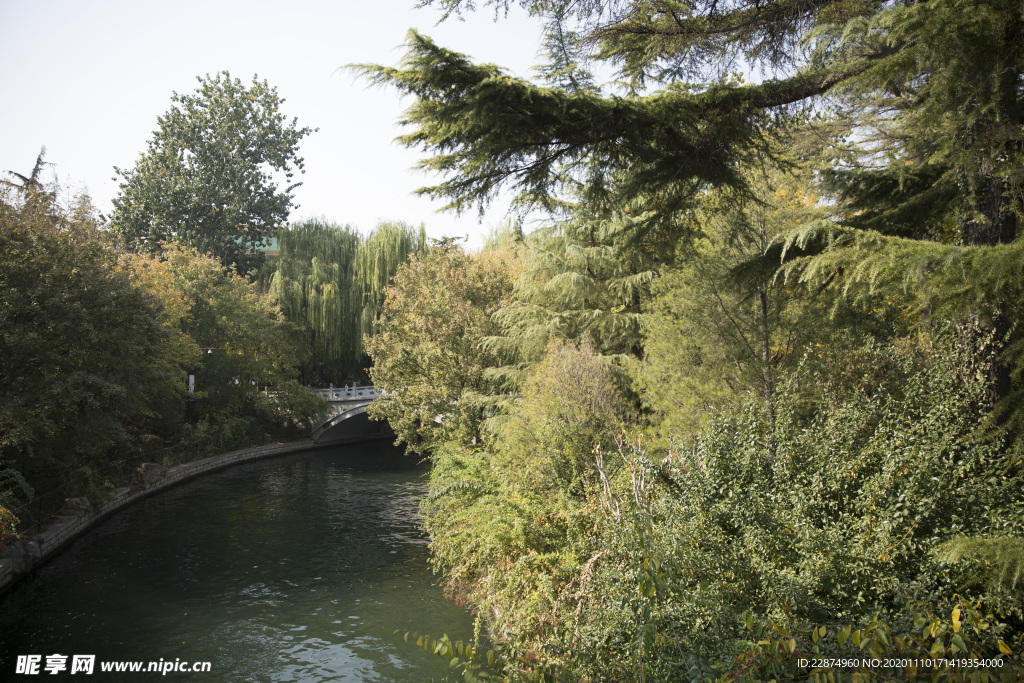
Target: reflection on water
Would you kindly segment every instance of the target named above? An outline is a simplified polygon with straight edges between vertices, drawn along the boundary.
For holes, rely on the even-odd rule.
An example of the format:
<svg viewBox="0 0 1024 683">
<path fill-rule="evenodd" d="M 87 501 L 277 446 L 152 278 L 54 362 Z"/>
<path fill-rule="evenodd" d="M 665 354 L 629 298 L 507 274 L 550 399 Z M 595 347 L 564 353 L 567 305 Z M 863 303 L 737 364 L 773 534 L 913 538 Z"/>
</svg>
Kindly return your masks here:
<svg viewBox="0 0 1024 683">
<path fill-rule="evenodd" d="M 467 639 L 472 635 L 471 615 L 444 598 L 427 564 L 427 546 L 418 521 L 418 501 L 426 491 L 425 470 L 416 468 L 387 445 L 372 444 L 317 451 L 248 464 L 207 476 L 144 501 L 108 520 L 0 602 L 0 681 L 11 677 L 17 654 L 96 654 L 97 660 L 212 661 L 212 673 L 201 675 L 203 681 L 441 681 L 449 670 L 447 664 L 403 643 L 393 632 L 412 630 Z"/>
</svg>

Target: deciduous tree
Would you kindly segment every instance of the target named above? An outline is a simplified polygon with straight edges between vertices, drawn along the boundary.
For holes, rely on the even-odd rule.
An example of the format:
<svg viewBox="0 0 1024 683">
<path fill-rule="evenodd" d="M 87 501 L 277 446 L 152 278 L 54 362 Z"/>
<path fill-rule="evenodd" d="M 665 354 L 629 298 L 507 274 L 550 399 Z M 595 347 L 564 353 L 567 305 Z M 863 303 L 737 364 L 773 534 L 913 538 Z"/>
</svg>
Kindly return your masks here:
<svg viewBox="0 0 1024 683">
<path fill-rule="evenodd" d="M 0 192 L 0 296 L 0 387 L 0 454 L 7 462 L 14 461 L 29 474 L 58 462 L 64 465 L 102 461 L 113 446 L 124 445 L 149 432 L 155 399 L 184 392 L 184 376 L 176 367 L 182 356 L 165 331 L 160 303 L 148 294 L 120 264 L 118 254 L 87 197 L 78 197 L 69 210 L 61 207 L 53 193 L 37 194 L 19 201 L 5 189 Z"/>
<path fill-rule="evenodd" d="M 387 399 L 375 402 L 368 411 L 372 417 L 386 419 L 409 449 L 423 453 L 448 438 L 468 444 L 480 436 L 481 423 L 488 415 L 488 407 L 500 390 L 487 371 L 501 362 L 498 356 L 479 343 L 500 330 L 491 315 L 511 299 L 515 269 L 515 252 L 500 251 L 466 254 L 459 246 L 446 244 L 413 255 L 409 263 L 402 265 L 390 287 L 373 336 L 366 337 L 366 348 L 374 363 L 370 371 L 375 387 L 387 393 Z"/>
<path fill-rule="evenodd" d="M 273 86 L 254 77 L 249 87 L 225 71 L 198 79 L 200 86 L 194 94 L 172 94 L 173 107 L 158 119 L 158 127 L 144 152 L 131 169 L 114 169 L 121 180 L 119 196 L 114 200 L 113 229 L 137 249 L 154 252 L 171 239 L 214 256 L 227 266 L 233 264 L 244 273 L 260 263 L 261 256 L 251 252 L 286 222 L 293 204 L 294 174 L 303 170 L 303 160 L 298 154 L 298 143 L 313 130 L 288 121 L 280 109 L 284 101 Z"/>
</svg>

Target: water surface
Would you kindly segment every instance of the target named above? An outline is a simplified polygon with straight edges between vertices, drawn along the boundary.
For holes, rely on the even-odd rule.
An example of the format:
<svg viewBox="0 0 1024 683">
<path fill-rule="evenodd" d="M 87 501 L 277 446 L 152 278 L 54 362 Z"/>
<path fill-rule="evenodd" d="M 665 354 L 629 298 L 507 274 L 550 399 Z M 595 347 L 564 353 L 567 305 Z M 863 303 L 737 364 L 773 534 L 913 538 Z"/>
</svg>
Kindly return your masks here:
<svg viewBox="0 0 1024 683">
<path fill-rule="evenodd" d="M 17 655 L 95 654 L 98 660 L 211 661 L 211 674 L 167 674 L 170 679 L 214 681 L 441 681 L 450 670 L 445 662 L 406 644 L 393 632 L 413 630 L 468 640 L 474 631 L 470 614 L 445 598 L 429 568 L 427 544 L 418 519 L 418 503 L 426 490 L 426 472 L 383 442 L 307 452 L 251 463 L 203 477 L 143 501 L 115 515 L 73 545 L 0 602 L 0 680 L 12 680 Z M 127 680 L 140 675 L 125 673 L 109 677 Z"/>
</svg>

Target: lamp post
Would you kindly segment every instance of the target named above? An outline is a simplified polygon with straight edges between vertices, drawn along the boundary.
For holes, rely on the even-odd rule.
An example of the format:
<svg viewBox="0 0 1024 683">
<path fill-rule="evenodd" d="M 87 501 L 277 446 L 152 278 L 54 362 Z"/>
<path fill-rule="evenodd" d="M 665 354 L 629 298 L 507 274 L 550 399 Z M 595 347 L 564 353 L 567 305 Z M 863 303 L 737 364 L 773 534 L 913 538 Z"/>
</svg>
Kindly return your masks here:
<svg viewBox="0 0 1024 683">
<path fill-rule="evenodd" d="M 186 399 L 186 423 L 191 423 L 193 418 L 195 401 L 193 395 L 195 392 L 195 381 L 197 369 L 194 365 L 188 372 L 188 391 L 189 395 Z M 204 353 L 203 357 L 212 354 L 215 348 L 209 347 L 201 347 L 200 350 Z"/>
</svg>

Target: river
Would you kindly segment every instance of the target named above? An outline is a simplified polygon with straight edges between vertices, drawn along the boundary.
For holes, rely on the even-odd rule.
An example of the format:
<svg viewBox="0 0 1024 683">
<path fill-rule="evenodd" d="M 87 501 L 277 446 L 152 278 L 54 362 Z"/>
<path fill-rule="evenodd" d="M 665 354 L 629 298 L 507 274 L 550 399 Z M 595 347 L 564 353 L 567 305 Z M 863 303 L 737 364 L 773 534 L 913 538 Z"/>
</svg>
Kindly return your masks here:
<svg viewBox="0 0 1024 683">
<path fill-rule="evenodd" d="M 472 615 L 444 597 L 428 565 L 428 547 L 418 519 L 418 503 L 427 490 L 426 472 L 384 442 L 318 450 L 250 463 L 205 476 L 145 500 L 118 513 L 79 540 L 0 601 L 0 680 L 13 680 L 17 655 L 42 655 L 40 678 L 55 679 L 43 671 L 48 654 L 67 655 L 67 680 L 130 680 L 138 674 L 101 674 L 100 663 L 120 661 L 210 662 L 209 674 L 168 673 L 169 680 L 230 681 L 406 681 L 446 680 L 448 663 L 405 643 L 395 632 L 416 631 L 466 640 L 473 638 Z M 96 655 L 95 676 L 69 675 L 71 655 Z"/>
</svg>

